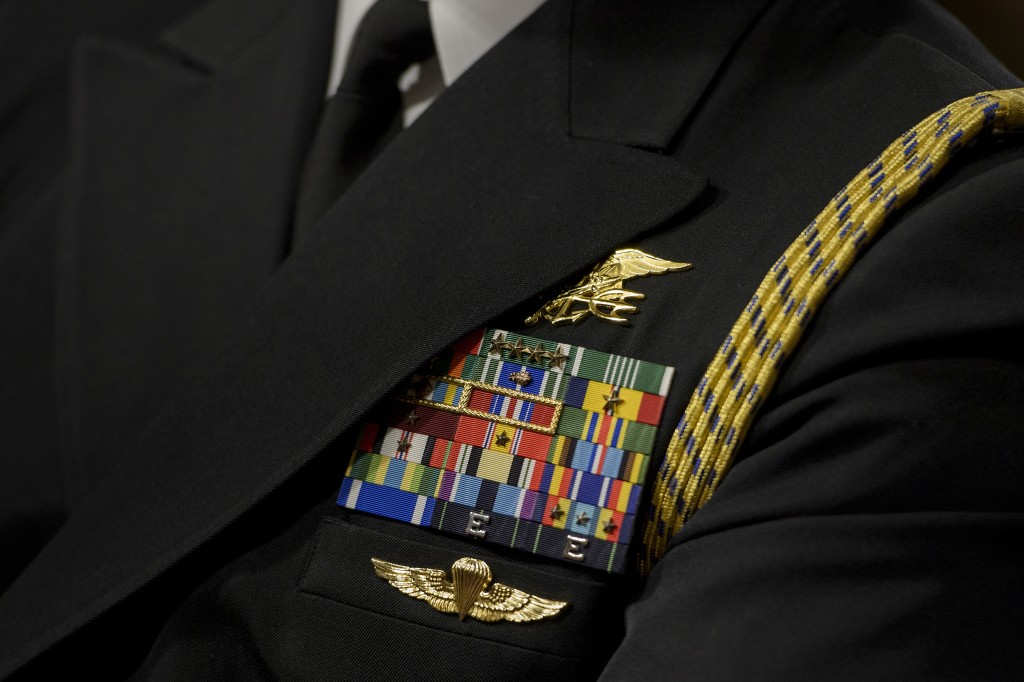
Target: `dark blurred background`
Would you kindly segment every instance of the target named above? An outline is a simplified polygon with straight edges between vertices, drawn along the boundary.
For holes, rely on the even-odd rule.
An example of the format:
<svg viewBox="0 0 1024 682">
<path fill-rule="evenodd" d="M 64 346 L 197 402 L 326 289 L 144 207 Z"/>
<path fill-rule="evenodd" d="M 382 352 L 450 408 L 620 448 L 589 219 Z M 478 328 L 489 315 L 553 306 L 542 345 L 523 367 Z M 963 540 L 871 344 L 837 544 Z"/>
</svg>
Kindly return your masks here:
<svg viewBox="0 0 1024 682">
<path fill-rule="evenodd" d="M 1024 78 L 1024 0 L 942 0 L 942 4 L 955 15 L 1011 70 L 1018 76 Z"/>
</svg>

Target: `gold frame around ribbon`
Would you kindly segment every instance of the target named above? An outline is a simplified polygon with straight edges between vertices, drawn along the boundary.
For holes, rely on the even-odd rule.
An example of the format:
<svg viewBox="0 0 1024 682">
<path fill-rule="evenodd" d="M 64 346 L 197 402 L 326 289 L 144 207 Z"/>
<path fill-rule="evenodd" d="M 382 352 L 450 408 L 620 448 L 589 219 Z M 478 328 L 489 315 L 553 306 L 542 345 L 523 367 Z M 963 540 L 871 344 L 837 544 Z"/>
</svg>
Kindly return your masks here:
<svg viewBox="0 0 1024 682">
<path fill-rule="evenodd" d="M 397 401 L 438 409 L 462 415 L 476 417 L 515 428 L 541 433 L 547 435 L 554 435 L 558 426 L 564 402 L 562 401 L 477 381 L 448 376 L 423 376 L 422 379 L 456 385 L 463 388 L 458 404 L 453 405 L 407 396 L 394 396 Z M 549 426 L 543 426 L 467 407 L 474 389 L 479 389 L 487 392 L 545 405 L 555 409 Z"/>
</svg>

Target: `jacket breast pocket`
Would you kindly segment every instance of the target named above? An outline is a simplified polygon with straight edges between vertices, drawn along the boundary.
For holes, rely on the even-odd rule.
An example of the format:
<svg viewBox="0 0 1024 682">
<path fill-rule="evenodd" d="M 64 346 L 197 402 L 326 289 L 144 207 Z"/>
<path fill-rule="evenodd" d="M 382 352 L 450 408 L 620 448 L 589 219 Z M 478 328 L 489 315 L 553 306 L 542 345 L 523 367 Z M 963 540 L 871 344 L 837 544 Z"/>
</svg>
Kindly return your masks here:
<svg viewBox="0 0 1024 682">
<path fill-rule="evenodd" d="M 343 512 L 322 518 L 298 585 L 300 593 L 318 602 L 310 612 L 320 619 L 319 629 L 331 629 L 338 644 L 345 679 L 440 679 L 451 680 L 594 679 L 622 637 L 622 586 L 617 580 L 537 561 L 527 554 L 502 552 L 472 541 L 371 517 Z M 567 606 L 554 616 L 528 622 L 486 622 L 437 611 L 426 601 L 408 596 L 376 574 L 371 557 L 410 567 L 444 569 L 450 579 L 452 563 L 465 556 L 486 561 L 495 581 L 539 597 L 567 602 Z"/>
</svg>

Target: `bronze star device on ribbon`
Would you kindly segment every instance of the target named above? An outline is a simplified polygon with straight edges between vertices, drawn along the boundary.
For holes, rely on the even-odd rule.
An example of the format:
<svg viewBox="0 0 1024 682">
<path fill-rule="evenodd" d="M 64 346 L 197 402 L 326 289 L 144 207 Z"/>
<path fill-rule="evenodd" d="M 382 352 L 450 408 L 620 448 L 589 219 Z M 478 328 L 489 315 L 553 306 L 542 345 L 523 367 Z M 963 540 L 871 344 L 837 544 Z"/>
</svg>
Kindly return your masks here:
<svg viewBox="0 0 1024 682">
<path fill-rule="evenodd" d="M 635 522 L 640 496 L 674 369 L 657 364 L 496 330 L 476 330 L 433 361 L 362 427 L 337 501 L 341 506 L 564 560 L 611 572 L 622 572 Z"/>
</svg>

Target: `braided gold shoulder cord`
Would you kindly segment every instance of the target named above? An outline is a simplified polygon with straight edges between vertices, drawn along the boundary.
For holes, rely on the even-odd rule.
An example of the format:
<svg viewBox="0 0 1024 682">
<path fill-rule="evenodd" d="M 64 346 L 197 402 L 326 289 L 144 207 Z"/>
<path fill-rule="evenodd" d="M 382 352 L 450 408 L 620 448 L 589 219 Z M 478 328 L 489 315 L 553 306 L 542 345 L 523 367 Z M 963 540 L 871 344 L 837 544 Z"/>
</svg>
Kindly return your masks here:
<svg viewBox="0 0 1024 682">
<path fill-rule="evenodd" d="M 883 151 L 880 157 L 856 176 L 810 224 L 769 271 L 699 383 L 672 438 L 653 487 L 652 512 L 645 526 L 638 570 L 645 575 L 666 550 L 669 540 L 711 496 L 727 471 L 757 411 L 775 383 L 781 363 L 795 350 L 802 334 L 827 295 L 880 230 L 887 216 L 913 198 L 924 183 L 940 171 L 957 151 L 985 132 L 1024 127 L 1024 88 L 989 92 L 962 99 L 928 117 Z"/>
</svg>

